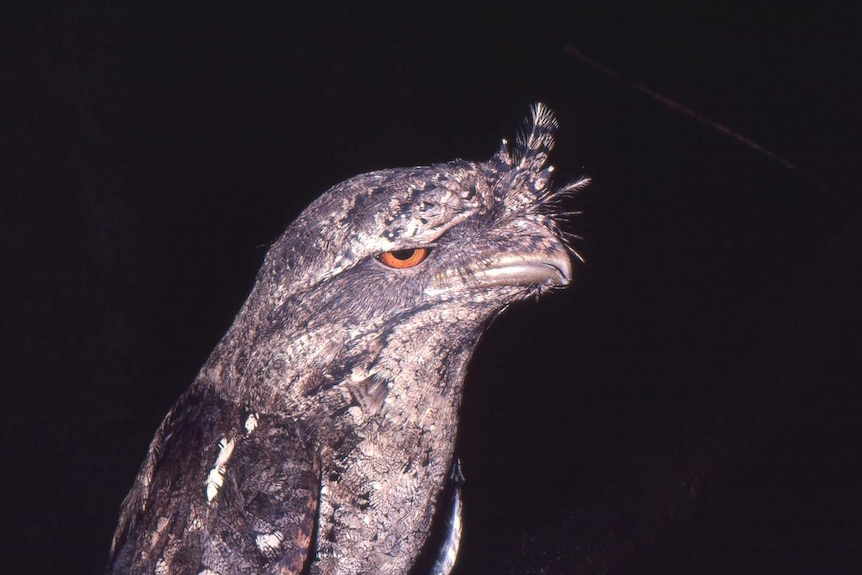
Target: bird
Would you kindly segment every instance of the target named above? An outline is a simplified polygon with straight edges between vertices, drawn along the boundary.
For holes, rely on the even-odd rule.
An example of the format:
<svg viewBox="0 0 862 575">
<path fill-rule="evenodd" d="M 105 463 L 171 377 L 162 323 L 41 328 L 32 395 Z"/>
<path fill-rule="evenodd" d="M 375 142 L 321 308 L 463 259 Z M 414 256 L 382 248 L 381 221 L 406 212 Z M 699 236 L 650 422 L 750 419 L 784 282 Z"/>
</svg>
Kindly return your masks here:
<svg viewBox="0 0 862 575">
<path fill-rule="evenodd" d="M 432 575 L 449 575 L 461 534 L 460 464 L 454 452 L 466 368 L 481 336 L 492 320 L 513 303 L 568 286 L 576 253 L 563 230 L 561 199 L 589 183 L 584 177 L 556 187 L 548 161 L 558 123 L 550 109 L 537 103 L 513 145 L 504 139 L 497 153 L 485 162 L 459 160 L 425 166 L 381 170 L 359 175 L 337 184 L 313 201 L 269 248 L 246 301 L 196 377 L 162 421 L 122 507 L 109 554 L 108 575 L 405 574 L 415 565 L 435 525 L 442 524 L 446 533 Z"/>
</svg>

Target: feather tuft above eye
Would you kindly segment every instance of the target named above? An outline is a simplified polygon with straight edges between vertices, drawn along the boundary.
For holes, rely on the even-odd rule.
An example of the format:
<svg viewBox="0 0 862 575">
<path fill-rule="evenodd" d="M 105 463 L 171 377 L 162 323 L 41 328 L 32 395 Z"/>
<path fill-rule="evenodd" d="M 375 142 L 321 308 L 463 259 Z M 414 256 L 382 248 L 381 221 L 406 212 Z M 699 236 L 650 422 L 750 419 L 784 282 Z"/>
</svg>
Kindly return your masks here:
<svg viewBox="0 0 862 575">
<path fill-rule="evenodd" d="M 543 168 L 555 143 L 554 135 L 559 125 L 552 111 L 541 103 L 536 103 L 531 109 L 531 118 L 519 134 L 510 155 L 510 166 L 537 172 Z"/>
</svg>

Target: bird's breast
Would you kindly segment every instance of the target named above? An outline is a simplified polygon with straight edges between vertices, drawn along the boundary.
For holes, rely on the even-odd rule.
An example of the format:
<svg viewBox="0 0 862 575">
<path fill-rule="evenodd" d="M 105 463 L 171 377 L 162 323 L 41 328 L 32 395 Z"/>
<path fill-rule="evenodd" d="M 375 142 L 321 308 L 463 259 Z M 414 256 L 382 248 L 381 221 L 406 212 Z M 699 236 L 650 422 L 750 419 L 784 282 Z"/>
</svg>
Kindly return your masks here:
<svg viewBox="0 0 862 575">
<path fill-rule="evenodd" d="M 457 405 L 426 405 L 416 409 L 407 409 L 395 396 L 381 414 L 355 430 L 356 440 L 346 451 L 333 450 L 326 459 L 320 505 L 318 561 L 320 573 L 371 572 L 384 574 L 406 572 L 422 548 L 453 458 Z"/>
</svg>

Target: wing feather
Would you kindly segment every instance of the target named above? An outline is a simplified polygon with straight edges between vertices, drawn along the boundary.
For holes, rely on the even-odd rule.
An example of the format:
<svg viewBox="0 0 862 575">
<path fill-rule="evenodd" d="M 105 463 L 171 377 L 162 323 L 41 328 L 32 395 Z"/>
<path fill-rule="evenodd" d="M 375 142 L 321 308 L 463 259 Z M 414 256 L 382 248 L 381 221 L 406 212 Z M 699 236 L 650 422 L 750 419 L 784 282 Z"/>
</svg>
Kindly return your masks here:
<svg viewBox="0 0 862 575">
<path fill-rule="evenodd" d="M 146 573 L 242 575 L 253 573 L 300 574 L 310 556 L 319 496 L 320 464 L 298 422 L 280 415 L 248 413 L 213 396 L 199 396 L 181 401 L 164 423 L 123 509 L 107 573 L 130 575 Z"/>
</svg>

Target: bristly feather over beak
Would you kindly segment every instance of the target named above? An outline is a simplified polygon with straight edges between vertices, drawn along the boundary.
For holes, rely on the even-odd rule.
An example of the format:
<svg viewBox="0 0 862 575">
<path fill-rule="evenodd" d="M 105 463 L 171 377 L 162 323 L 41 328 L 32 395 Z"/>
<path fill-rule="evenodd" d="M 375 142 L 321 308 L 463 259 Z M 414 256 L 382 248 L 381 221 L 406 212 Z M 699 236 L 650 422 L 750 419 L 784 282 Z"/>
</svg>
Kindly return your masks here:
<svg viewBox="0 0 862 575">
<path fill-rule="evenodd" d="M 426 295 L 439 295 L 458 289 L 471 289 L 515 286 L 541 289 L 563 287 L 570 283 L 573 270 L 569 252 L 580 258 L 562 239 L 554 204 L 560 198 L 587 185 L 590 179 L 583 178 L 558 189 L 552 188 L 550 180 L 554 167 L 546 164 L 554 142 L 554 133 L 558 125 L 552 113 L 540 102 L 533 107 L 531 119 L 511 150 L 506 139 L 493 160 L 484 166 L 490 180 L 495 180 L 493 194 L 504 208 L 492 244 L 488 246 L 472 261 L 462 267 L 451 267 L 437 272 L 425 290 Z"/>
</svg>

